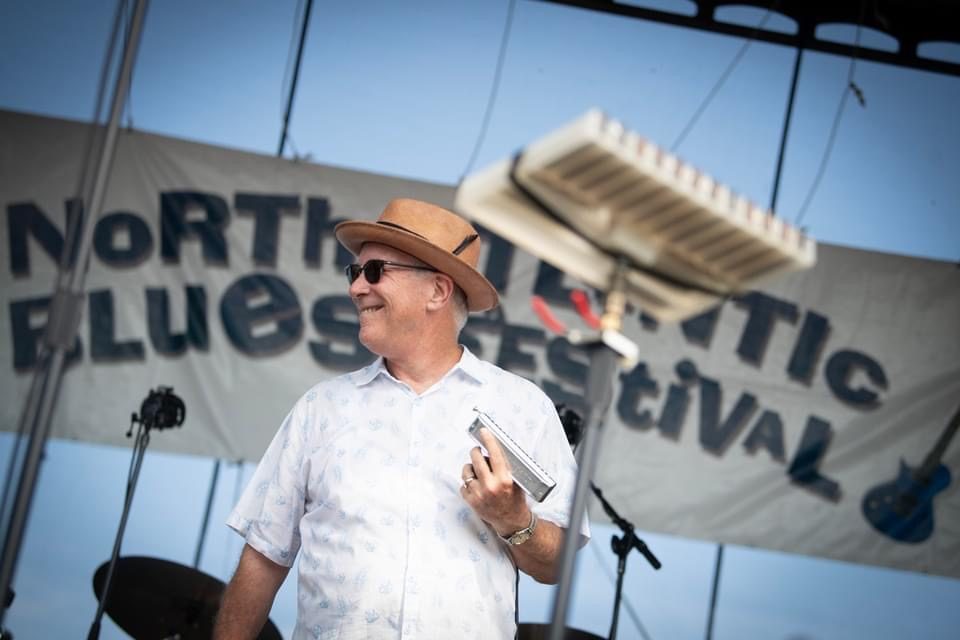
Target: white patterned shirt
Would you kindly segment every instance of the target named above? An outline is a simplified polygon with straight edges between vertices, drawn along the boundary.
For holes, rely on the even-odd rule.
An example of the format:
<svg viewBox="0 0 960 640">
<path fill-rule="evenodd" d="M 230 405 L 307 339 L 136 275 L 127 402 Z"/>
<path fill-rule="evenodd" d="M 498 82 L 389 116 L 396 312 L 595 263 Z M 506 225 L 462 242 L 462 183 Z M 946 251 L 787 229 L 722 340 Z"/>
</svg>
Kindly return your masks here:
<svg viewBox="0 0 960 640">
<path fill-rule="evenodd" d="M 289 567 L 300 550 L 296 639 L 358 639 L 513 638 L 515 634 L 516 569 L 507 547 L 464 501 L 459 492 L 462 469 L 476 443 L 467 432 L 477 408 L 494 418 L 558 483 L 543 503 L 528 502 L 539 518 L 567 526 L 577 468 L 552 401 L 530 381 L 480 360 L 465 348 L 459 363 L 421 396 L 389 374 L 381 358 L 361 370 L 315 385 L 296 403 L 276 434 L 227 524 L 243 536 L 248 544 L 274 562 Z M 580 528 L 583 544 L 590 535 L 586 517 Z"/>
</svg>

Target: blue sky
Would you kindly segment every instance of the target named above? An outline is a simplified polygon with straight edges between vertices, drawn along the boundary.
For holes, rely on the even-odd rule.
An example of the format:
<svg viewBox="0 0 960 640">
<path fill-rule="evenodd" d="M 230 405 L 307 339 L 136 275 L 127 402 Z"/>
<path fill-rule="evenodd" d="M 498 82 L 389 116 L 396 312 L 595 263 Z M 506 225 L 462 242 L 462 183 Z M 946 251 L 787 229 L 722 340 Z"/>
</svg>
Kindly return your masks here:
<svg viewBox="0 0 960 640">
<path fill-rule="evenodd" d="M 509 1 L 315 2 L 288 148 L 317 162 L 450 184 L 461 177 L 478 137 L 508 10 Z M 671 146 L 741 45 L 737 39 L 520 0 L 516 5 L 499 94 L 475 168 L 500 158 L 596 105 L 663 146 Z M 858 61 L 855 79 L 866 95 L 866 108 L 849 99 L 826 173 L 802 222 L 819 241 L 953 261 L 960 259 L 960 183 L 954 178 L 960 162 L 960 78 Z M 279 138 L 298 2 L 170 2 L 154 2 L 148 15 L 127 118 L 138 129 L 273 155 Z M 725 552 L 714 639 L 953 638 L 960 623 L 960 582 L 945 579 L 731 546 Z M 130 450 L 77 443 L 50 442 L 16 583 L 17 599 L 5 622 L 18 637 L 69 637 L 84 633 L 97 607 L 90 584 L 94 569 L 109 556 L 120 510 Z M 40 0 L 0 7 L 0 108 L 78 119 L 89 119 L 114 3 Z M 678 154 L 761 203 L 769 199 L 794 51 L 755 42 L 681 146 Z M 665 567 L 655 574 L 637 554 L 629 559 L 619 638 L 643 637 L 630 612 L 635 611 L 652 638 L 700 638 L 704 633 L 716 547 L 710 543 L 642 533 Z M 213 460 L 147 452 L 123 551 L 192 564 Z M 847 76 L 849 60 L 807 52 L 803 64 L 781 188 L 779 215 L 794 221 L 816 174 Z M 572 624 L 603 636 L 609 624 L 615 559 L 609 548 L 610 528 L 599 525 L 592 545 L 582 553 Z M 240 551 L 240 540 L 221 524 L 251 466 L 223 465 L 201 569 L 226 580 Z M 547 620 L 550 591 L 524 582 L 521 620 Z M 283 630 L 291 629 L 296 594 L 288 581 L 271 616 Z M 756 23 L 764 12 L 741 12 L 739 17 Z M 102 637 L 126 637 L 108 623 Z M 2 435 L 0 453 L 9 452 L 12 436 Z M 883 42 L 865 33 L 863 43 Z"/>
</svg>

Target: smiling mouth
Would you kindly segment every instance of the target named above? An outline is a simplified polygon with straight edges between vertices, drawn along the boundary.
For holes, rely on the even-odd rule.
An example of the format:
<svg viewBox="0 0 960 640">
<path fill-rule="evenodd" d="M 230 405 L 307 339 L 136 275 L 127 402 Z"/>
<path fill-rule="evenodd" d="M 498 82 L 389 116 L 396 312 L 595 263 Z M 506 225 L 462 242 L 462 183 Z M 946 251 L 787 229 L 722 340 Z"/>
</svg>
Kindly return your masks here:
<svg viewBox="0 0 960 640">
<path fill-rule="evenodd" d="M 375 305 L 360 309 L 358 313 L 362 316 L 375 312 L 383 308 L 383 305 Z"/>
</svg>

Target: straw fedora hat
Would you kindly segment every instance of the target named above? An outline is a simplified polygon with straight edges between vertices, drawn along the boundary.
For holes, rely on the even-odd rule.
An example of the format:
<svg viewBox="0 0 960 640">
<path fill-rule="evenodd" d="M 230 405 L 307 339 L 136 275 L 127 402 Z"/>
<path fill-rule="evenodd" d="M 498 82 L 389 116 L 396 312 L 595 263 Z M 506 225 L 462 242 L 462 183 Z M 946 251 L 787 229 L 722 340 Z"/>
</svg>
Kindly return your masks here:
<svg viewBox="0 0 960 640">
<path fill-rule="evenodd" d="M 350 220 L 340 223 L 335 228 L 335 235 L 339 242 L 356 256 L 364 243 L 373 242 L 386 245 L 415 257 L 430 266 L 451 277 L 466 295 L 468 311 L 485 311 L 498 305 L 498 295 L 496 289 L 477 269 L 481 243 L 478 233 L 467 221 L 452 212 L 438 206 L 417 200 L 400 198 L 390 201 L 376 222 Z"/>
</svg>

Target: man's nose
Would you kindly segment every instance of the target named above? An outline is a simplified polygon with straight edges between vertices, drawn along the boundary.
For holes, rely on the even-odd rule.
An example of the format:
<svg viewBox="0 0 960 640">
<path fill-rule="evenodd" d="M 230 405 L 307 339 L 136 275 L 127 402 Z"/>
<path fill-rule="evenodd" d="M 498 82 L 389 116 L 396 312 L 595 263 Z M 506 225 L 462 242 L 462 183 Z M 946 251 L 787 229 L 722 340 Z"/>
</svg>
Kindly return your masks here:
<svg viewBox="0 0 960 640">
<path fill-rule="evenodd" d="M 368 292 L 370 289 L 370 284 L 366 279 L 365 275 L 362 271 L 357 278 L 351 283 L 348 290 L 351 297 L 355 298 L 359 295 Z"/>
</svg>

